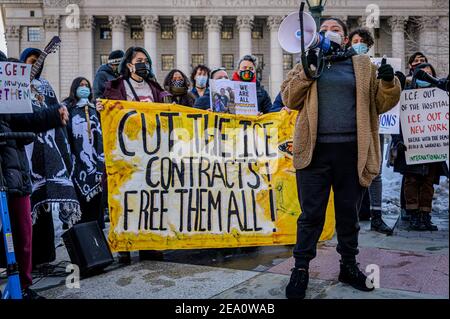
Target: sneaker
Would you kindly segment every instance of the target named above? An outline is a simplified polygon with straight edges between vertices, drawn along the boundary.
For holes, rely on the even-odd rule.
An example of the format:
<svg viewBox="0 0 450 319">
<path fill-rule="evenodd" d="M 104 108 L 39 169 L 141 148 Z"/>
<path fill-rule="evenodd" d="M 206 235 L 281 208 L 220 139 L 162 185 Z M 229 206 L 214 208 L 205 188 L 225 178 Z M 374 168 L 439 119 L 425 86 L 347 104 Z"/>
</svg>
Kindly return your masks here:
<svg viewBox="0 0 450 319">
<path fill-rule="evenodd" d="M 423 226 L 426 230 L 433 231 L 438 231 L 438 227 L 432 223 L 431 217 L 431 213 L 425 212 L 420 212 Z"/>
<path fill-rule="evenodd" d="M 33 290 L 29 288 L 26 288 L 22 290 L 22 298 L 25 300 L 41 300 L 46 299 L 46 298 L 38 294 Z"/>
<path fill-rule="evenodd" d="M 385 234 L 389 236 L 393 234 L 393 229 L 388 226 L 383 220 L 381 211 L 377 210 L 373 210 L 371 213 L 372 216 L 371 221 L 371 231 L 374 231 Z"/>
<path fill-rule="evenodd" d="M 309 274 L 307 269 L 293 268 L 291 275 L 290 280 L 286 288 L 286 295 L 287 299 L 305 299 L 306 290 L 309 282 Z"/>
<path fill-rule="evenodd" d="M 366 275 L 362 273 L 358 266 L 358 263 L 348 263 L 344 264 L 341 260 L 340 271 L 338 279 L 340 282 L 348 284 L 357 290 L 369 292 L 374 290 L 374 286 L 373 279 L 369 280 Z"/>
</svg>

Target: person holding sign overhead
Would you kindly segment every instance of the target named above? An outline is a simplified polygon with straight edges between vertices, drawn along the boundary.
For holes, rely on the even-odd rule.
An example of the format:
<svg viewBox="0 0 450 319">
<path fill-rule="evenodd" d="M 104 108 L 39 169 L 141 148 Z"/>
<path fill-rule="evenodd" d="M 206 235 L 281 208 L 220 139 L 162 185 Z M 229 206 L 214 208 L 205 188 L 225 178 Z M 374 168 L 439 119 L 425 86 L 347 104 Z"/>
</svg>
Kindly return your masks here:
<svg viewBox="0 0 450 319">
<path fill-rule="evenodd" d="M 334 192 L 336 227 L 338 243 L 337 250 L 341 256 L 339 281 L 346 283 L 359 290 L 370 291 L 374 289 L 373 284 L 359 268 L 355 258 L 358 253 L 358 236 L 359 230 L 358 213 L 365 190 L 379 173 L 381 153 L 378 132 L 378 115 L 392 109 L 399 101 L 401 90 L 399 80 L 395 77 L 393 68 L 384 61 L 378 70 L 367 55 L 358 55 L 352 50 L 346 49 L 348 38 L 347 26 L 340 20 L 333 17 L 323 20 L 319 31 L 328 32 L 335 48 L 324 56 L 326 65 L 320 77 L 316 79 L 309 77 L 302 64 L 298 64 L 289 73 L 281 88 L 283 102 L 287 107 L 299 111 L 296 123 L 293 144 L 294 166 L 297 171 L 298 195 L 302 212 L 298 220 L 297 241 L 294 251 L 295 264 L 286 291 L 287 298 L 303 299 L 308 285 L 309 277 L 309 263 L 316 255 L 316 246 L 324 225 L 326 209 L 332 187 Z M 307 68 L 319 65 L 318 57 L 310 49 Z"/>
<path fill-rule="evenodd" d="M 392 142 L 396 149 L 396 156 L 394 160 L 394 171 L 402 174 L 404 178 L 402 194 L 405 198 L 406 212 L 410 219 L 410 229 L 417 231 L 438 231 L 437 226 L 432 223 L 431 216 L 434 191 L 434 184 L 439 184 L 440 176 L 449 176 L 448 168 L 446 162 L 437 162 L 421 164 L 407 165 L 405 152 L 406 148 L 403 137 L 402 130 L 400 130 L 400 135 L 393 135 Z M 428 63 L 423 63 L 415 67 L 415 71 L 410 85 L 406 90 L 412 90 L 420 88 L 429 88 L 434 86 L 432 84 L 416 79 L 414 75 L 418 70 L 422 70 L 436 78 L 436 73 L 432 65 Z"/>
</svg>

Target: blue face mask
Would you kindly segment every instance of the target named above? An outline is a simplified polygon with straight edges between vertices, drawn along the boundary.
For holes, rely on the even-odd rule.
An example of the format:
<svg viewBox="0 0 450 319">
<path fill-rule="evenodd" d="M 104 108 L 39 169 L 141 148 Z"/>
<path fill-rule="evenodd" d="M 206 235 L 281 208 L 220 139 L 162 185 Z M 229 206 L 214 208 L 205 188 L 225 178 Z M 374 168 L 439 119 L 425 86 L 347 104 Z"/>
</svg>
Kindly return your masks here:
<svg viewBox="0 0 450 319">
<path fill-rule="evenodd" d="M 431 83 L 420 80 L 416 80 L 416 83 L 419 88 L 425 88 L 431 86 Z"/>
<path fill-rule="evenodd" d="M 76 94 L 78 98 L 83 99 L 89 98 L 90 93 L 91 93 L 89 88 L 87 87 L 81 86 L 77 88 Z"/>
<path fill-rule="evenodd" d="M 358 44 L 353 44 L 352 47 L 357 54 L 360 55 L 366 54 L 369 50 L 367 45 L 364 43 L 356 43 Z"/>
<path fill-rule="evenodd" d="M 198 75 L 200 76 L 197 76 L 195 80 L 196 80 L 196 86 L 199 88 L 205 88 L 207 86 L 208 78 L 209 77 L 202 75 Z"/>
</svg>

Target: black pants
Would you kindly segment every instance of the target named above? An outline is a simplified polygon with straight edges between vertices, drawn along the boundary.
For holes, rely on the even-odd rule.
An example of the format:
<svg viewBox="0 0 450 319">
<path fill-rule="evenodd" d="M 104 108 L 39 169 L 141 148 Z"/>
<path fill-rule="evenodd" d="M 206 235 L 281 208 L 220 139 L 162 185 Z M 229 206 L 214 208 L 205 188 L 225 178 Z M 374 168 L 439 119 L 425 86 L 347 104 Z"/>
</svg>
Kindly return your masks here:
<svg viewBox="0 0 450 319">
<path fill-rule="evenodd" d="M 316 246 L 323 229 L 331 187 L 333 186 L 337 237 L 338 241 L 337 251 L 342 257 L 344 263 L 355 263 L 358 252 L 358 235 L 360 230 L 358 216 L 365 190 L 359 183 L 357 168 L 357 143 L 317 143 L 311 164 L 303 170 L 297 170 L 297 177 L 298 195 L 302 212 L 297 223 L 297 243 L 294 249 L 295 266 L 301 268 L 309 268 L 309 263 L 316 255 Z"/>
<path fill-rule="evenodd" d="M 88 203 L 86 199 L 76 187 L 77 193 L 81 211 L 82 213 L 80 221 L 77 223 L 84 223 L 93 221 L 97 221 L 101 229 L 104 229 L 104 221 L 102 211 L 102 197 L 103 197 L 102 193 L 95 194 Z"/>
<path fill-rule="evenodd" d="M 32 234 L 32 261 L 33 267 L 40 264 L 48 263 L 52 262 L 56 259 L 55 238 L 55 233 L 53 219 L 51 212 L 46 212 L 42 206 L 41 206 L 38 213 L 38 217 L 35 224 L 33 225 Z"/>
</svg>

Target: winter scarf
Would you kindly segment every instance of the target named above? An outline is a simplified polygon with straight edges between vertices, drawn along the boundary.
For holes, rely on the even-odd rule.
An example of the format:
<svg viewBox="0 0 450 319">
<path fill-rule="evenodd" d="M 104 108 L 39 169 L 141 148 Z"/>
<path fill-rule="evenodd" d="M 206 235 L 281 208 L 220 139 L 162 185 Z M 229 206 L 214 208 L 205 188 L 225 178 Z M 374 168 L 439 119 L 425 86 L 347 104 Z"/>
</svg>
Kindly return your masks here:
<svg viewBox="0 0 450 319">
<path fill-rule="evenodd" d="M 95 195 L 102 192 L 102 177 L 105 167 L 102 139 L 102 135 L 99 117 L 94 105 L 87 99 L 80 99 L 78 103 L 70 108 L 70 123 L 68 127 L 70 144 L 71 144 L 72 157 L 74 164 L 73 181 L 88 203 Z"/>
<path fill-rule="evenodd" d="M 56 128 L 37 135 L 34 142 L 26 146 L 27 156 L 30 164 L 32 187 L 31 201 L 33 225 L 39 217 L 37 212 L 54 214 L 58 214 L 59 218 L 62 222 L 70 227 L 81 219 L 81 214 L 80 206 L 71 177 L 73 166 L 70 155 L 70 151 L 65 128 Z M 45 108 L 58 108 L 59 104 L 55 93 L 49 83 L 43 78 L 32 80 L 32 85 L 36 88 L 40 95 L 44 97 L 40 102 L 35 96 L 32 101 L 33 110 L 36 112 L 40 109 Z"/>
</svg>

